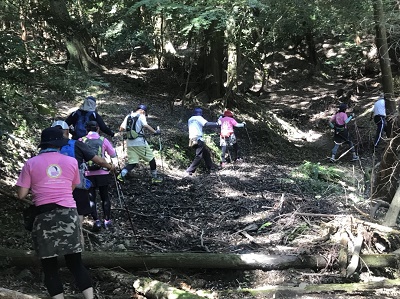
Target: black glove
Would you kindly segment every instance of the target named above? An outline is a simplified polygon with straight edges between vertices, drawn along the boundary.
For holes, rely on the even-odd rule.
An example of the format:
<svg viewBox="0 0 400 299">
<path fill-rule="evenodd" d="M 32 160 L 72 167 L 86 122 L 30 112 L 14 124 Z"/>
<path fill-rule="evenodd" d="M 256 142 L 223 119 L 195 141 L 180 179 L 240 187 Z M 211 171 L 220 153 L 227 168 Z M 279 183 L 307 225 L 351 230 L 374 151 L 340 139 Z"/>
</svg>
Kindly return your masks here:
<svg viewBox="0 0 400 299">
<path fill-rule="evenodd" d="M 114 137 L 115 136 L 115 132 L 111 131 L 111 135 L 109 136 Z"/>
<path fill-rule="evenodd" d="M 243 122 L 244 128 L 246 126 L 246 122 L 243 121 L 242 124 Z"/>
<path fill-rule="evenodd" d="M 157 135 L 161 135 L 161 131 L 160 130 L 156 130 L 154 134 L 156 136 Z"/>
</svg>

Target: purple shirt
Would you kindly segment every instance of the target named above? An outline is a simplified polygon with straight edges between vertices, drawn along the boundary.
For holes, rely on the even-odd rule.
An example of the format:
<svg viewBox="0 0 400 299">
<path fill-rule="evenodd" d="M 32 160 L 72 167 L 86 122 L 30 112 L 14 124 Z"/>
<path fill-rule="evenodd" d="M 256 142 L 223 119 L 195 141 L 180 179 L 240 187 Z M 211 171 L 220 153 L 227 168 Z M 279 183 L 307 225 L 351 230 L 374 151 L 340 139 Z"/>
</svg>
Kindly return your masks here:
<svg viewBox="0 0 400 299">
<path fill-rule="evenodd" d="M 344 112 L 339 112 L 332 116 L 330 122 L 335 124 L 335 123 L 340 126 L 342 126 L 346 125 L 346 121 L 348 118 L 347 114 Z"/>
<path fill-rule="evenodd" d="M 23 167 L 16 184 L 18 186 L 31 189 L 34 204 L 38 206 L 51 203 L 54 203 L 64 207 L 72 208 L 76 208 L 76 204 L 72 194 L 72 186 L 80 183 L 79 173 L 77 160 L 74 158 L 66 156 L 57 152 L 46 152 L 48 153 L 43 153 L 28 160 Z"/>
</svg>

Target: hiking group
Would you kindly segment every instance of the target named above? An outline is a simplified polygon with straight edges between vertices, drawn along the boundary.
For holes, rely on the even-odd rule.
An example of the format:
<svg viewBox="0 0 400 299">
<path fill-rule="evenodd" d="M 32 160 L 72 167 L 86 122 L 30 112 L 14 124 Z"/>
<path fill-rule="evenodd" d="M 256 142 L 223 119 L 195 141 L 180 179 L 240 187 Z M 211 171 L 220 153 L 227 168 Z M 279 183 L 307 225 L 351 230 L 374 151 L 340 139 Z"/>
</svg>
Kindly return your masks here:
<svg viewBox="0 0 400 299">
<path fill-rule="evenodd" d="M 355 118 L 354 113 L 348 115 L 346 111 L 348 107 L 346 103 L 341 103 L 338 107 L 337 112 L 330 118 L 329 125 L 334 131 L 333 139 L 334 143 L 334 147 L 332 148 L 331 153 L 330 161 L 335 162 L 338 160 L 348 152 L 352 153 L 351 154 L 351 161 L 359 161 L 359 157 L 356 152 L 356 148 L 352 140 L 348 127 L 348 123 Z M 381 140 L 383 140 L 383 133 L 387 131 L 386 119 L 385 98 L 382 93 L 375 102 L 370 115 L 370 120 L 374 120 L 376 127 L 376 131 L 373 143 L 375 149 L 377 148 Z M 338 150 L 342 144 L 347 144 L 350 148 L 345 152 L 338 158 L 336 157 Z"/>
</svg>

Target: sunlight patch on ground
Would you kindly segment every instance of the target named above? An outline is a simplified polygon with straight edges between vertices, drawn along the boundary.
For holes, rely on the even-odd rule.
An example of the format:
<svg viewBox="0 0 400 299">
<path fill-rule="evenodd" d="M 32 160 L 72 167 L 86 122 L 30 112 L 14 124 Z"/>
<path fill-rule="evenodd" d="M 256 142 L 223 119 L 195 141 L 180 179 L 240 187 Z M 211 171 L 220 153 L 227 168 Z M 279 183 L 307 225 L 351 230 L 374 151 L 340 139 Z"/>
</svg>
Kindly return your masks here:
<svg viewBox="0 0 400 299">
<path fill-rule="evenodd" d="M 286 132 L 286 137 L 291 141 L 302 141 L 313 142 L 317 140 L 322 137 L 322 134 L 316 132 L 312 130 L 308 130 L 307 132 L 302 131 L 297 128 L 296 128 L 289 123 L 284 120 L 280 118 L 275 114 L 272 114 L 274 118 L 282 127 Z"/>
</svg>

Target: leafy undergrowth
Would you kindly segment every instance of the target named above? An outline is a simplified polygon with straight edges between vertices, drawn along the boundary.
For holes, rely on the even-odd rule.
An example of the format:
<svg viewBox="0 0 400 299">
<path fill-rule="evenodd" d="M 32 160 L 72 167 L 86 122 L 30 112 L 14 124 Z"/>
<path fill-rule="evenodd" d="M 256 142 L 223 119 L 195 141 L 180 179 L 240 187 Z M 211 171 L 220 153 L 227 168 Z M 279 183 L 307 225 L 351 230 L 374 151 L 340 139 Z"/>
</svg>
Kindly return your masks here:
<svg viewBox="0 0 400 299">
<path fill-rule="evenodd" d="M 329 261 L 324 269 L 316 268 L 263 271 L 150 269 L 128 269 L 119 264 L 113 270 L 155 279 L 192 292 L 203 290 L 210 294 L 208 298 L 258 298 L 245 292 L 226 293 L 226 291 L 247 288 L 258 288 L 268 285 L 297 286 L 301 284 L 339 283 L 361 281 L 360 275 L 354 275 L 349 278 L 340 275 L 336 265 L 339 249 L 339 237 L 342 232 L 355 230 L 352 216 L 363 219 L 368 208 L 365 169 L 371 161 L 366 155 L 360 162 L 352 163 L 342 160 L 333 166 L 327 158 L 331 149 L 330 138 L 323 124 L 333 111 L 336 103 L 334 98 L 327 96 L 334 92 L 329 86 L 309 86 L 306 93 L 302 88 L 290 92 L 272 89 L 270 93 L 259 98 L 241 97 L 242 105 L 232 108 L 238 121 L 247 120 L 246 129 L 238 130 L 237 135 L 244 158 L 242 163 L 230 163 L 220 171 L 208 174 L 201 167 L 194 177 L 185 177 L 184 171 L 195 154 L 187 148 L 187 121 L 194 105 L 182 105 L 182 101 L 175 102 L 173 108 L 164 88 L 156 85 L 165 74 L 151 73 L 143 86 L 137 82 L 137 93 L 125 93 L 119 80 L 118 89 L 102 90 L 96 87 L 100 112 L 107 124 L 116 131 L 126 114 L 141 101 L 149 105 L 148 124 L 162 128 L 162 137 L 148 137 L 155 150 L 159 172 L 164 179 L 161 185 L 150 185 L 148 166 L 143 164 L 134 170 L 122 188 L 123 196 L 119 196 L 114 183 L 111 190 L 114 228 L 96 233 L 90 232 L 92 221 L 89 216 L 84 222 L 86 251 L 119 252 L 129 251 L 148 252 L 174 252 L 255 253 L 285 255 L 322 255 Z M 35 153 L 35 143 L 14 142 L 2 138 L 2 188 L 0 200 L 2 207 L 0 248 L 31 249 L 29 234 L 23 228 L 20 215 L 22 207 L 13 197 L 12 187 L 24 159 Z M 2 270 L 1 286 L 45 297 L 46 292 L 40 279 L 40 269 L 22 269 L 11 267 Z M 114 281 L 92 268 L 97 298 L 130 298 L 133 292 L 132 285 Z M 210 106 L 206 103 L 195 103 L 204 106 L 206 118 L 212 122 L 221 111 L 223 107 Z M 395 272 L 361 268 L 357 273 L 395 278 Z M 116 136 L 113 141 L 117 149 L 119 167 L 124 164 L 124 149 L 121 136 Z M 55 104 L 58 110 L 56 117 L 65 117 L 72 103 L 58 100 Z M 298 108 L 304 99 L 323 97 L 328 101 L 323 108 L 311 100 L 308 107 Z M 63 269 L 62 275 L 66 285 L 66 293 L 72 294 L 76 292 L 69 273 Z M 375 245 L 377 241 L 370 235 L 369 246 L 363 248 L 363 253 L 377 252 Z M 218 134 L 211 130 L 208 137 L 218 145 Z M 385 252 L 397 249 L 394 242 Z M 115 78 L 123 76 L 118 72 Z"/>
</svg>

